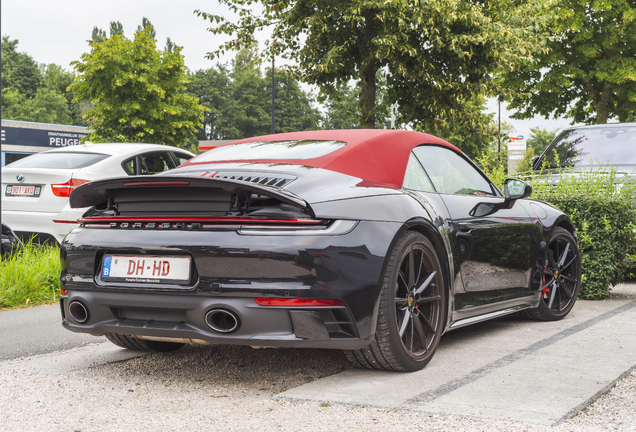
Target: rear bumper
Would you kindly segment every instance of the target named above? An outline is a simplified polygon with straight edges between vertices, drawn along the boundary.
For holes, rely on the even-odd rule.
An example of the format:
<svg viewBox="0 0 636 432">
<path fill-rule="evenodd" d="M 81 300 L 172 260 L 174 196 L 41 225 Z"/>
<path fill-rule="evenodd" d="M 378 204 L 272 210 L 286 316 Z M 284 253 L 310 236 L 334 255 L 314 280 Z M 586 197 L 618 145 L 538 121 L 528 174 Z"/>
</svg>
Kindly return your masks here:
<svg viewBox="0 0 636 432">
<path fill-rule="evenodd" d="M 2 221 L 10 227 L 14 232 L 21 233 L 45 234 L 54 237 L 57 242 L 61 243 L 66 235 L 74 228 L 80 227 L 78 223 L 72 223 L 81 217 L 86 209 L 71 209 L 67 207 L 60 212 L 38 212 L 7 210 L 2 210 Z"/>
<path fill-rule="evenodd" d="M 260 306 L 251 298 L 218 298 L 203 296 L 149 295 L 145 294 L 74 291 L 68 291 L 66 296 L 60 299 L 64 327 L 71 331 L 95 334 L 116 333 L 129 335 L 175 339 L 187 339 L 214 344 L 232 344 L 265 347 L 295 347 L 352 349 L 364 347 L 370 343 L 371 339 L 364 340 L 360 339 L 347 307 L 322 307 L 296 308 Z M 220 333 L 212 329 L 205 321 L 207 312 L 217 309 L 231 311 L 239 320 L 238 328 L 231 333 Z M 82 323 L 75 321 L 69 311 L 69 304 L 80 301 L 88 311 L 88 319 Z"/>
</svg>

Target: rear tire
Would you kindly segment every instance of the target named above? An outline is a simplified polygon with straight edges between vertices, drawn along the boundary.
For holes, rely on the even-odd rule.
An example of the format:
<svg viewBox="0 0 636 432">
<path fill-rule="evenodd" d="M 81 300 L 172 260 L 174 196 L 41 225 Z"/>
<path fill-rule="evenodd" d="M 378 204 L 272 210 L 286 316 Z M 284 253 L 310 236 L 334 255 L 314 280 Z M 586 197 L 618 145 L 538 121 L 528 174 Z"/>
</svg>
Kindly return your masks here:
<svg viewBox="0 0 636 432">
<path fill-rule="evenodd" d="M 430 241 L 423 235 L 414 231 L 407 231 L 398 241 L 390 255 L 382 281 L 380 301 L 376 331 L 373 342 L 365 348 L 344 352 L 354 366 L 369 369 L 400 371 L 414 371 L 422 369 L 430 362 L 437 348 L 444 326 L 446 311 L 446 297 L 442 268 L 435 249 Z"/>
<path fill-rule="evenodd" d="M 110 342 L 120 347 L 133 350 L 156 352 L 174 352 L 186 344 L 181 343 L 167 342 L 145 340 L 139 339 L 133 336 L 126 335 L 122 334 L 110 333 L 105 335 Z"/>
<path fill-rule="evenodd" d="M 546 254 L 546 263 L 543 281 L 540 288 L 541 294 L 541 299 L 539 307 L 522 311 L 523 315 L 528 318 L 540 321 L 555 321 L 564 318 L 573 307 L 579 293 L 581 284 L 581 255 L 575 239 L 571 233 L 563 228 L 555 227 Z"/>
</svg>

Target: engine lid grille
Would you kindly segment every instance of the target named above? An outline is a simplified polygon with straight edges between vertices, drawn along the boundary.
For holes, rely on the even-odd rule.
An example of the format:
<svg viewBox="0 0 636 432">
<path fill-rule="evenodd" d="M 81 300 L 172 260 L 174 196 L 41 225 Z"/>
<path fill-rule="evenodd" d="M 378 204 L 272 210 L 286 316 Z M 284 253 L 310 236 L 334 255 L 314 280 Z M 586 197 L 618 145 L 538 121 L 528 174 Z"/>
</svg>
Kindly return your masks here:
<svg viewBox="0 0 636 432">
<path fill-rule="evenodd" d="M 215 176 L 215 178 L 227 179 L 232 180 L 277 187 L 284 187 L 296 179 L 296 177 L 292 175 L 286 175 L 278 173 L 259 173 L 237 172 L 227 172 L 219 171 Z"/>
</svg>

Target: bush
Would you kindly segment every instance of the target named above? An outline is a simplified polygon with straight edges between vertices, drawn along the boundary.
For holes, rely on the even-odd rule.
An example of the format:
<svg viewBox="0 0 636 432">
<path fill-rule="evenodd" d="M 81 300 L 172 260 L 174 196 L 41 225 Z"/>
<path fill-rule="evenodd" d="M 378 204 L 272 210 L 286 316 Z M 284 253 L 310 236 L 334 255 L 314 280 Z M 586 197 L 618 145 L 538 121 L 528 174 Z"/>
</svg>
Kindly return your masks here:
<svg viewBox="0 0 636 432">
<path fill-rule="evenodd" d="M 59 298 L 59 281 L 60 269 L 59 248 L 55 246 L 40 246 L 29 241 L 25 245 L 21 252 L 14 254 L 8 258 L 0 261 L 0 308 L 9 308 L 30 306 L 54 302 Z"/>
<path fill-rule="evenodd" d="M 636 174 L 620 178 L 615 167 L 597 166 L 577 171 L 562 169 L 557 174 L 533 173 L 521 176 L 533 186 L 533 195 L 529 198 L 549 203 L 559 208 L 571 218 L 577 233 L 582 262 L 582 286 L 579 297 L 589 299 L 601 299 L 609 295 L 610 287 L 621 282 L 634 263 L 634 247 L 636 243 L 636 210 L 634 204 L 636 193 Z M 494 173 L 493 180 L 503 191 L 501 168 L 486 166 L 484 170 L 487 174 Z"/>
</svg>

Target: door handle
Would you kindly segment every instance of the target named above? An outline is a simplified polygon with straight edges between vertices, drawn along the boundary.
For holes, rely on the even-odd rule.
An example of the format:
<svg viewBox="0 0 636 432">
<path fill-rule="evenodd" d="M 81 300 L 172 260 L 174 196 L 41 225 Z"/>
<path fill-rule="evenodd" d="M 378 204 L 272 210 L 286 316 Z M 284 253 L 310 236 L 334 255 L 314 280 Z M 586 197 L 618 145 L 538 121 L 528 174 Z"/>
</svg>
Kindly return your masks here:
<svg viewBox="0 0 636 432">
<path fill-rule="evenodd" d="M 475 226 L 474 225 L 470 223 L 461 222 L 457 224 L 459 225 L 458 226 L 461 231 L 469 231 L 475 228 Z"/>
</svg>

